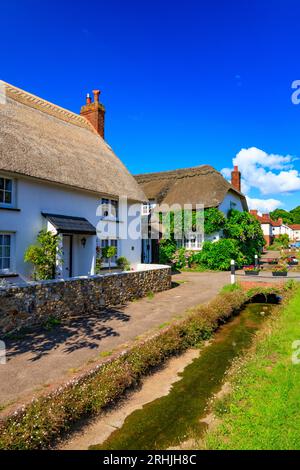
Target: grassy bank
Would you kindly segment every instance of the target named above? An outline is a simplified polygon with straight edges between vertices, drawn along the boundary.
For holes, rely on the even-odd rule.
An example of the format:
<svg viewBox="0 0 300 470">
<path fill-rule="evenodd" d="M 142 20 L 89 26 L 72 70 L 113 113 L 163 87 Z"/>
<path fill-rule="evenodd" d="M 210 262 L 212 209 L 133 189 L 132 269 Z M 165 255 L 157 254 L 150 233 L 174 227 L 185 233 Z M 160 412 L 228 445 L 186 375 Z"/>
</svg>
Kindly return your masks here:
<svg viewBox="0 0 300 470">
<path fill-rule="evenodd" d="M 300 340 L 300 289 L 298 288 L 292 297 L 274 318 L 269 319 L 259 335 L 254 348 L 233 370 L 233 375 L 231 379 L 233 390 L 231 394 L 216 402 L 214 408 L 215 414 L 222 420 L 220 425 L 213 431 L 208 433 L 205 440 L 205 447 L 211 449 L 232 449 L 279 450 L 300 449 L 300 392 L 300 364 L 292 363 L 292 353 L 296 358 L 300 357 L 292 347 L 294 341 Z"/>
<path fill-rule="evenodd" d="M 220 294 L 208 305 L 196 307 L 190 311 L 184 319 L 174 322 L 150 337 L 135 345 L 130 349 L 111 358 L 52 393 L 46 396 L 38 398 L 25 407 L 3 421 L 0 426 L 0 449 L 34 449 L 45 448 L 50 445 L 53 440 L 70 428 L 72 424 L 82 418 L 95 415 L 122 396 L 127 389 L 137 384 L 141 378 L 155 367 L 161 364 L 170 356 L 178 354 L 187 349 L 210 337 L 219 324 L 223 322 L 240 309 L 250 296 L 257 292 L 252 290 L 250 294 L 239 289 L 229 292 L 224 292 Z"/>
</svg>

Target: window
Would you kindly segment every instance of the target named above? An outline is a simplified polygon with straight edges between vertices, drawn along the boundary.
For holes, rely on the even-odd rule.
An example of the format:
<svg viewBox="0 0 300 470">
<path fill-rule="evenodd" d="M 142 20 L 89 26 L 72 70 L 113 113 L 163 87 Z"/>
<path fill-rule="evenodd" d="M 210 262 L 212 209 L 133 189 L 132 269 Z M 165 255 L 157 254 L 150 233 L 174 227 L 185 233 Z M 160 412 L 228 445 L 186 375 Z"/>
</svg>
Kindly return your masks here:
<svg viewBox="0 0 300 470">
<path fill-rule="evenodd" d="M 203 237 L 202 234 L 194 232 L 192 232 L 185 237 L 184 242 L 184 247 L 188 250 L 201 250 L 202 248 Z"/>
<path fill-rule="evenodd" d="M 230 209 L 235 209 L 237 205 L 235 202 L 231 201 L 230 202 Z"/>
<path fill-rule="evenodd" d="M 13 199 L 13 180 L 8 178 L 0 177 L 0 205 L 12 205 Z"/>
<path fill-rule="evenodd" d="M 118 217 L 118 201 L 104 198 L 102 198 L 101 201 L 101 216 L 103 217 L 107 217 L 115 219 L 119 218 Z"/>
<path fill-rule="evenodd" d="M 148 203 L 144 203 L 142 206 L 142 215 L 149 215 L 150 211 L 150 205 Z"/>
<path fill-rule="evenodd" d="M 11 268 L 11 240 L 12 236 L 10 234 L 0 233 L 0 272 L 9 272 Z"/>
<path fill-rule="evenodd" d="M 115 256 L 110 259 L 111 264 L 112 263 L 116 263 L 118 256 L 118 240 L 114 239 L 103 239 L 101 240 L 100 241 L 100 249 L 109 246 L 113 246 L 117 248 L 117 252 Z M 108 263 L 109 260 L 104 258 L 103 261 L 104 263 Z"/>
</svg>

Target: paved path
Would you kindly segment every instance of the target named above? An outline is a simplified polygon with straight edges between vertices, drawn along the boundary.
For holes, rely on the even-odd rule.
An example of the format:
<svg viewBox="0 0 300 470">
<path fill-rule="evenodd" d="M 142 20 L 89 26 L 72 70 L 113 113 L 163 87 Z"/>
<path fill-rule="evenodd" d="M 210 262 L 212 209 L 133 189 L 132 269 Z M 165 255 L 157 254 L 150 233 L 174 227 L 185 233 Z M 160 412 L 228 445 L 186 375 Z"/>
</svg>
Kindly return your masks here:
<svg viewBox="0 0 300 470">
<path fill-rule="evenodd" d="M 207 302 L 215 296 L 222 286 L 230 282 L 230 273 L 186 273 L 178 274 L 173 277 L 173 282 L 182 281 L 178 286 L 168 291 L 156 294 L 153 299 L 146 298 L 133 302 L 122 308 L 109 310 L 100 316 L 91 316 L 74 320 L 55 327 L 49 331 L 42 329 L 29 333 L 21 337 L 9 340 L 7 344 L 7 364 L 0 366 L 0 405 L 19 402 L 33 396 L 55 384 L 68 380 L 79 370 L 96 360 L 101 360 L 101 353 L 110 351 L 133 340 L 138 336 L 182 314 L 189 308 L 198 304 Z"/>
</svg>

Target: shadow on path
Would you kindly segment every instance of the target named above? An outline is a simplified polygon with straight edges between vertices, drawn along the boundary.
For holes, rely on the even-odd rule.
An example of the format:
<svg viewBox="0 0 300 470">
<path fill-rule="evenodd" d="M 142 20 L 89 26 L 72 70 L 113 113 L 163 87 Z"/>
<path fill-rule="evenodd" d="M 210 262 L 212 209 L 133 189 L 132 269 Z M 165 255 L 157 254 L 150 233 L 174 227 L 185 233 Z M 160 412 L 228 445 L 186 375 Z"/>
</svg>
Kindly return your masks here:
<svg viewBox="0 0 300 470">
<path fill-rule="evenodd" d="M 36 361 L 38 360 L 63 344 L 64 346 L 62 352 L 67 354 L 83 348 L 95 349 L 99 346 L 99 342 L 105 338 L 119 336 L 119 334 L 112 326 L 105 326 L 105 323 L 111 321 L 128 322 L 131 317 L 120 310 L 112 309 L 102 311 L 101 315 L 94 316 L 75 317 L 58 325 L 51 327 L 39 327 L 24 331 L 6 339 L 7 359 L 9 360 L 18 355 L 30 352 L 32 356 L 29 361 Z"/>
</svg>

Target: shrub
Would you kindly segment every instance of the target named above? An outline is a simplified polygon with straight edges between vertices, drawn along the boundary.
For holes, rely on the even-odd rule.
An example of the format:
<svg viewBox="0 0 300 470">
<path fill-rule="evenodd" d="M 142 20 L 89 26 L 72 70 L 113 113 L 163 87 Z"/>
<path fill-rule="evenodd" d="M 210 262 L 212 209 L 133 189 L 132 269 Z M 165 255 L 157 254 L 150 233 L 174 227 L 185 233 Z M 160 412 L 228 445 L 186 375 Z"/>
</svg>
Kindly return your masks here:
<svg viewBox="0 0 300 470">
<path fill-rule="evenodd" d="M 123 257 L 119 257 L 116 262 L 118 267 L 124 271 L 129 271 L 130 269 L 130 263 L 127 259 L 126 257 L 122 256 Z"/>
<path fill-rule="evenodd" d="M 272 245 L 271 246 L 273 250 L 276 250 L 285 249 L 289 247 L 289 236 L 286 234 L 281 234 L 283 235 L 279 235 L 279 237 L 274 240 Z"/>
<path fill-rule="evenodd" d="M 210 242 L 205 242 L 199 256 L 200 262 L 208 268 L 214 270 L 229 270 L 230 268 L 231 260 L 234 259 L 238 267 L 242 266 L 244 261 L 244 257 L 240 249 L 239 244 L 237 240 L 227 239 L 222 239 L 214 243 Z"/>
<path fill-rule="evenodd" d="M 176 251 L 177 247 L 175 240 L 166 239 L 162 239 L 159 243 L 159 262 L 162 264 L 170 264 L 172 261 L 173 256 Z"/>
<path fill-rule="evenodd" d="M 239 248 L 244 257 L 245 263 L 250 264 L 252 263 L 256 254 L 260 253 L 265 244 L 264 238 L 260 223 L 256 219 L 256 218 L 247 212 L 242 212 L 235 210 L 230 210 L 226 222 L 224 229 L 224 233 L 227 238 L 238 240 Z"/>
<path fill-rule="evenodd" d="M 25 262 L 29 262 L 33 264 L 34 268 L 33 278 L 36 280 L 49 280 L 55 278 L 57 261 L 59 260 L 59 256 L 61 252 L 59 248 L 59 243 L 60 241 L 58 236 L 53 234 L 49 231 L 44 229 L 39 232 L 37 239 L 37 244 L 29 246 L 25 253 L 24 258 Z"/>
</svg>

